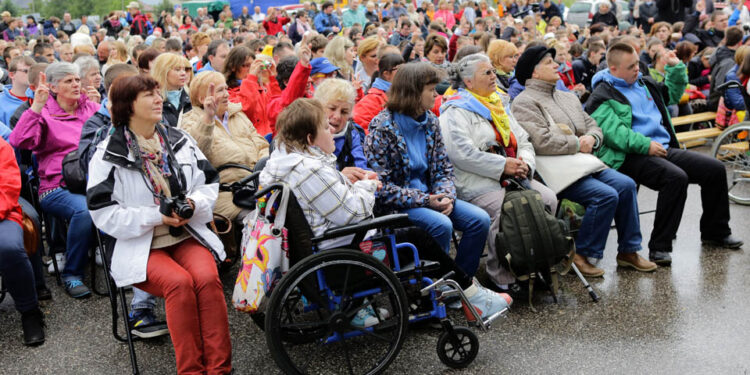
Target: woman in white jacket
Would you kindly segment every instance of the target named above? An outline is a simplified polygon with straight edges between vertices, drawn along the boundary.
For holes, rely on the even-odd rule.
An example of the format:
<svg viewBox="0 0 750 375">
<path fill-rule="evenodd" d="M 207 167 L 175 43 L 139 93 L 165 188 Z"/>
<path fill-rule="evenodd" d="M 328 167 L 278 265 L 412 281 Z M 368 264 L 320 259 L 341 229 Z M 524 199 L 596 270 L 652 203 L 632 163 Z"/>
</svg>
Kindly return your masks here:
<svg viewBox="0 0 750 375">
<path fill-rule="evenodd" d="M 534 148 L 528 139 L 528 135 L 506 108 L 503 98 L 497 91 L 494 69 L 489 58 L 483 54 L 473 54 L 463 58 L 450 69 L 451 85 L 459 91 L 447 100 L 441 109 L 440 124 L 447 154 L 454 166 L 455 182 L 458 197 L 482 208 L 490 215 L 491 223 L 488 240 L 489 252 L 487 271 L 490 277 L 501 290 L 505 290 L 515 281 L 513 276 L 499 265 L 495 245 L 495 237 L 500 229 L 500 214 L 505 192 L 503 180 L 514 179 L 541 193 L 544 203 L 554 211 L 557 205 L 557 199 L 553 191 L 541 183 L 532 179 L 535 163 Z"/>
<path fill-rule="evenodd" d="M 161 123 L 163 102 L 157 81 L 146 75 L 119 78 L 113 84 L 109 91 L 114 132 L 98 148 L 90 163 L 87 196 L 89 210 L 96 226 L 116 240 L 110 268 L 117 286 L 133 285 L 151 294 L 165 298 L 167 321 L 175 350 L 178 373 L 198 373 L 225 374 L 231 372 L 231 346 L 226 305 L 215 261 L 224 259 L 223 247 L 217 236 L 205 226 L 214 219 L 212 211 L 218 195 L 218 176 L 190 136 L 174 127 L 167 130 Z M 170 198 L 185 202 L 179 216 L 176 209 L 160 209 Z M 208 100 L 210 106 L 216 107 L 216 103 Z"/>
</svg>

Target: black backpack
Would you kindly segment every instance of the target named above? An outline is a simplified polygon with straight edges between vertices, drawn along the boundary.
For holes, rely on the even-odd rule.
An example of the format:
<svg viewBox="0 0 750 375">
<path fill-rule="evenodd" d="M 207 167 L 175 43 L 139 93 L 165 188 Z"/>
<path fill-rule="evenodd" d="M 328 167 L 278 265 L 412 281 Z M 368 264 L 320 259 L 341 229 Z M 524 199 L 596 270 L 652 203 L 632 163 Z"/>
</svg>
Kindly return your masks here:
<svg viewBox="0 0 750 375">
<path fill-rule="evenodd" d="M 551 281 L 551 290 L 557 302 L 558 274 L 557 265 L 563 263 L 563 269 L 558 272 L 565 273 L 572 261 L 575 250 L 572 238 L 565 222 L 556 218 L 545 207 L 540 194 L 536 191 L 522 188 L 518 185 L 513 189 L 507 188 L 501 211 L 501 232 L 497 234 L 496 239 L 497 251 L 502 260 L 503 266 L 509 270 L 519 280 L 529 282 L 529 303 L 532 310 L 536 311 L 532 305 L 533 288 L 535 279 L 539 279 L 546 284 Z"/>
<path fill-rule="evenodd" d="M 130 35 L 139 35 L 145 37 L 148 33 L 147 19 L 144 15 L 140 13 L 134 17 L 132 22 L 130 31 Z"/>
</svg>

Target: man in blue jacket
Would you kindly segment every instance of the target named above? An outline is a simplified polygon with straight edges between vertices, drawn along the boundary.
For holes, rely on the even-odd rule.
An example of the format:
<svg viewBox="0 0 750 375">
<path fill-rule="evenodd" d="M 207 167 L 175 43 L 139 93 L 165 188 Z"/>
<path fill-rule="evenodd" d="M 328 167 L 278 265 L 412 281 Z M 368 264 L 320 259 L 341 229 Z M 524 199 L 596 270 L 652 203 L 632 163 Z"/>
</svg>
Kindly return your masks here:
<svg viewBox="0 0 750 375">
<path fill-rule="evenodd" d="M 340 30 L 340 24 L 338 18 L 332 14 L 334 9 L 333 3 L 327 0 L 322 6 L 322 11 L 316 16 L 314 20 L 314 24 L 316 31 L 322 34 L 327 35 L 333 33 L 338 33 Z"/>
</svg>

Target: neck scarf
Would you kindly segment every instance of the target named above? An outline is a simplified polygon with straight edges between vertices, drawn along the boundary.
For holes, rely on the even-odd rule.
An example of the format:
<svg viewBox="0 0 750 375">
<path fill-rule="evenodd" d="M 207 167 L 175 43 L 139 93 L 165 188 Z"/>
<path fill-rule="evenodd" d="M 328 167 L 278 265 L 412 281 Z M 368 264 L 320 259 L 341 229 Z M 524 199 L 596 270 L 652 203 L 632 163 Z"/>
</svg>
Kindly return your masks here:
<svg viewBox="0 0 750 375">
<path fill-rule="evenodd" d="M 167 197 L 171 197 L 171 192 L 167 177 L 171 175 L 168 164 L 164 141 L 157 131 L 151 138 L 147 139 L 137 134 L 134 140 L 127 129 L 125 135 L 128 146 L 132 149 L 133 142 L 138 145 L 138 149 L 140 149 L 143 170 L 154 189 L 154 193 L 158 196 L 162 194 Z M 158 205 L 158 198 L 154 197 Z"/>
<path fill-rule="evenodd" d="M 481 96 L 469 90 L 465 90 L 469 93 L 488 109 L 489 109 L 493 122 L 493 123 L 501 137 L 503 146 L 507 147 L 509 145 L 511 132 L 510 125 L 510 121 L 508 116 L 505 112 L 501 98 L 495 91 L 488 97 Z"/>
<path fill-rule="evenodd" d="M 175 90 L 167 91 L 167 99 L 168 101 L 174 108 L 179 110 L 180 99 L 182 90 L 180 88 L 179 90 Z"/>
<path fill-rule="evenodd" d="M 374 82 L 373 83 L 372 87 L 375 88 L 379 89 L 385 92 L 387 92 L 391 86 L 391 82 L 389 82 L 381 78 L 376 78 Z"/>
</svg>

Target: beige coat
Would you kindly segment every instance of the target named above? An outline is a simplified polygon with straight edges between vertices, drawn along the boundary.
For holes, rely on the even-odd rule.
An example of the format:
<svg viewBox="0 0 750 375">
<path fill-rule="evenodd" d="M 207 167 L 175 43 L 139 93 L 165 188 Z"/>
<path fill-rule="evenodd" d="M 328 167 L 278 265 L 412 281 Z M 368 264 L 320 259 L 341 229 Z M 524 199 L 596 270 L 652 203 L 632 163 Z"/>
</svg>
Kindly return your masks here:
<svg viewBox="0 0 750 375">
<path fill-rule="evenodd" d="M 200 149 L 205 155 L 213 167 L 217 168 L 228 163 L 234 163 L 254 167 L 260 158 L 268 156 L 269 143 L 256 130 L 251 122 L 242 111 L 241 105 L 236 103 L 229 103 L 228 112 L 227 131 L 219 120 L 214 120 L 214 124 L 206 124 L 203 120 L 205 115 L 203 109 L 196 107 L 182 116 L 180 127 L 188 132 L 196 141 Z M 230 192 L 220 192 L 213 211 L 233 220 L 240 213 L 241 209 L 232 203 L 232 196 Z M 225 183 L 236 182 L 250 174 L 250 172 L 235 168 L 230 168 L 220 173 L 220 182 Z"/>
</svg>

